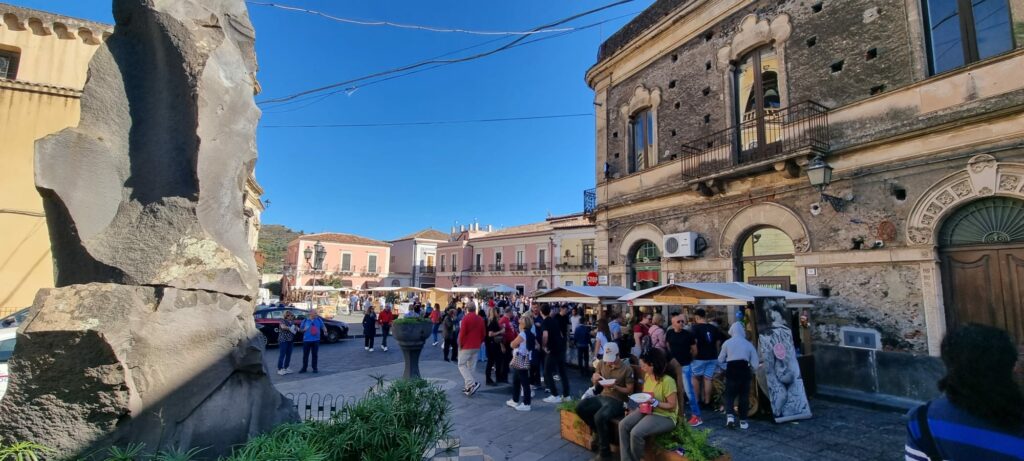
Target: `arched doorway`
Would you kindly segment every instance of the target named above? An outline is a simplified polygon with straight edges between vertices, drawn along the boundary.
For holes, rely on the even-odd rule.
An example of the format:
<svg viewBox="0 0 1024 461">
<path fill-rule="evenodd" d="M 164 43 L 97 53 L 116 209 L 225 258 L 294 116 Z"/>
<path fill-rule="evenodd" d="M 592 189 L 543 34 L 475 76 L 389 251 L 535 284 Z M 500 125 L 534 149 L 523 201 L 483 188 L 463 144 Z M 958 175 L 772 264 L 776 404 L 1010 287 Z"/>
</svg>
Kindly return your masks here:
<svg viewBox="0 0 1024 461">
<path fill-rule="evenodd" d="M 1005 329 L 1020 344 L 1024 344 L 1024 201 L 1007 197 L 990 197 L 971 202 L 954 211 L 943 223 L 937 235 L 942 268 L 944 297 L 947 324 L 950 329 L 968 323 L 979 323 Z"/>
<path fill-rule="evenodd" d="M 660 264 L 661 258 L 660 251 L 655 243 L 649 240 L 642 240 L 636 243 L 629 254 L 629 278 L 630 284 L 629 288 L 635 290 L 642 290 L 654 287 L 661 284 L 660 275 Z"/>
<path fill-rule="evenodd" d="M 741 242 L 736 252 L 737 256 L 736 267 L 738 272 L 736 279 L 750 284 L 788 291 L 792 291 L 796 279 L 795 256 L 795 247 L 792 239 L 785 232 L 773 227 L 758 227 L 748 232 Z"/>
</svg>

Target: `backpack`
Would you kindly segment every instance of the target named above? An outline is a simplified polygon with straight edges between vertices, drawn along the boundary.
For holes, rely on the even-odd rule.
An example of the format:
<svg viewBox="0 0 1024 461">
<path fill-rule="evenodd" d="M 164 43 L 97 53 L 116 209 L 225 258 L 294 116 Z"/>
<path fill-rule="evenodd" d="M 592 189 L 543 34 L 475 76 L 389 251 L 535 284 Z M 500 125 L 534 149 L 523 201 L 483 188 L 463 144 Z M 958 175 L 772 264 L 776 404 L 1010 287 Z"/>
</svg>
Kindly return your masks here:
<svg viewBox="0 0 1024 461">
<path fill-rule="evenodd" d="M 651 337 L 649 334 L 643 336 L 641 340 L 640 348 L 641 354 L 645 354 L 651 350 L 653 346 Z"/>
</svg>

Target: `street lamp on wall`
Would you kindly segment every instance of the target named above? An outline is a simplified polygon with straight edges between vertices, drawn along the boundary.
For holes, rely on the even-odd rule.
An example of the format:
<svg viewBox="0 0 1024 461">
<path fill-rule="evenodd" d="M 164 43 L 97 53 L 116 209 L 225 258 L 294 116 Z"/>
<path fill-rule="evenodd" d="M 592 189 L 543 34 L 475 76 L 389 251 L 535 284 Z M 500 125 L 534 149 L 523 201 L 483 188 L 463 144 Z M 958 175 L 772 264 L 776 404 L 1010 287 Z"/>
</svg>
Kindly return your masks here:
<svg viewBox="0 0 1024 461">
<path fill-rule="evenodd" d="M 833 168 L 825 161 L 824 156 L 819 154 L 812 158 L 805 169 L 809 183 L 819 191 L 822 199 L 831 205 L 836 212 L 842 212 L 848 200 L 827 194 L 823 191 L 829 186 L 832 181 Z"/>
</svg>

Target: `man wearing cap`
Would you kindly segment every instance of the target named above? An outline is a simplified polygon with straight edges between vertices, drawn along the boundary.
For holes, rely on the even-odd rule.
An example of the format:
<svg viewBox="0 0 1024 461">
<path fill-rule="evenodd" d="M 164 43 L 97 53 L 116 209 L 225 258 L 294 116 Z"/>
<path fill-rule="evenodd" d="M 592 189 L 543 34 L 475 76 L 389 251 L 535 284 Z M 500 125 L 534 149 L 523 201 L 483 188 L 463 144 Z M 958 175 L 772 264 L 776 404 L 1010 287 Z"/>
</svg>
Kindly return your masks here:
<svg viewBox="0 0 1024 461">
<path fill-rule="evenodd" d="M 635 384 L 632 367 L 619 359 L 619 346 L 615 343 L 607 343 L 603 349 L 603 358 L 595 363 L 595 372 L 592 376 L 592 382 L 596 388 L 603 388 L 600 395 L 580 400 L 576 411 L 578 415 L 594 432 L 597 445 L 598 455 L 593 459 L 597 461 L 605 461 L 613 459 L 610 448 L 611 420 L 624 416 L 625 403 L 629 395 L 633 393 Z M 598 385 L 599 381 L 605 379 L 614 379 L 616 383 L 605 386 Z"/>
</svg>

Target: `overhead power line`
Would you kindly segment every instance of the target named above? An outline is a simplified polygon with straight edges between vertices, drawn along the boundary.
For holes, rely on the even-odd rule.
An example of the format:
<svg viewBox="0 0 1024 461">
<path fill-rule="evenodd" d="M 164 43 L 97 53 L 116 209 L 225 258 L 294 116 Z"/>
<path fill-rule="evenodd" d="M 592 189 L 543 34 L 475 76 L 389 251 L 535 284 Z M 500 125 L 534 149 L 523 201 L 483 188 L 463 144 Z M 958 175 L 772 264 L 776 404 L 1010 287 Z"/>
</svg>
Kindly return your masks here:
<svg viewBox="0 0 1024 461">
<path fill-rule="evenodd" d="M 268 107 L 264 114 L 275 114 L 292 112 L 303 109 L 342 92 L 351 94 L 360 89 L 387 81 L 442 67 L 446 64 L 436 64 L 431 66 L 372 80 L 368 82 L 337 89 L 326 93 L 307 96 L 290 101 L 276 104 Z M 512 46 L 509 49 L 527 45 L 576 33 L 613 21 L 638 14 L 640 12 L 632 12 L 578 27 L 570 31 L 539 37 L 535 37 Z M 429 58 L 427 59 L 437 59 L 471 49 L 480 47 L 501 40 L 501 38 L 496 38 Z M 302 104 L 295 107 L 281 110 L 274 110 L 292 104 Z M 310 101 L 305 104 L 300 103 Z"/>
<path fill-rule="evenodd" d="M 569 31 L 574 28 L 547 29 L 524 31 L 487 31 L 452 28 L 446 28 L 411 24 L 397 23 L 386 21 L 380 21 L 360 20 L 335 16 L 320 11 L 269 2 L 249 1 L 248 4 L 263 6 L 304 13 L 321 17 L 330 20 L 343 23 L 368 26 L 380 26 L 445 33 L 460 33 L 478 35 L 499 35 L 503 36 L 528 35 Z"/>
<path fill-rule="evenodd" d="M 265 128 L 348 128 L 413 126 L 459 124 L 488 123 L 532 120 L 589 117 L 594 115 L 591 113 L 576 113 L 574 114 L 561 114 L 515 117 L 459 120 L 419 121 L 405 122 L 377 123 L 326 124 L 290 125 L 261 125 Z"/>
<path fill-rule="evenodd" d="M 348 80 L 343 81 L 320 87 L 295 93 L 287 96 L 270 99 L 258 102 L 259 105 L 286 102 L 305 96 L 331 90 L 365 80 L 408 71 L 432 64 L 448 65 L 478 59 L 504 51 L 513 47 L 525 40 L 528 36 L 523 35 L 504 45 L 488 51 L 460 58 L 448 59 L 430 59 Z M 574 15 L 554 22 L 537 27 L 531 30 L 543 30 L 569 22 L 573 20 L 599 12 L 607 9 L 634 1 L 635 0 L 621 0 Z"/>
</svg>

